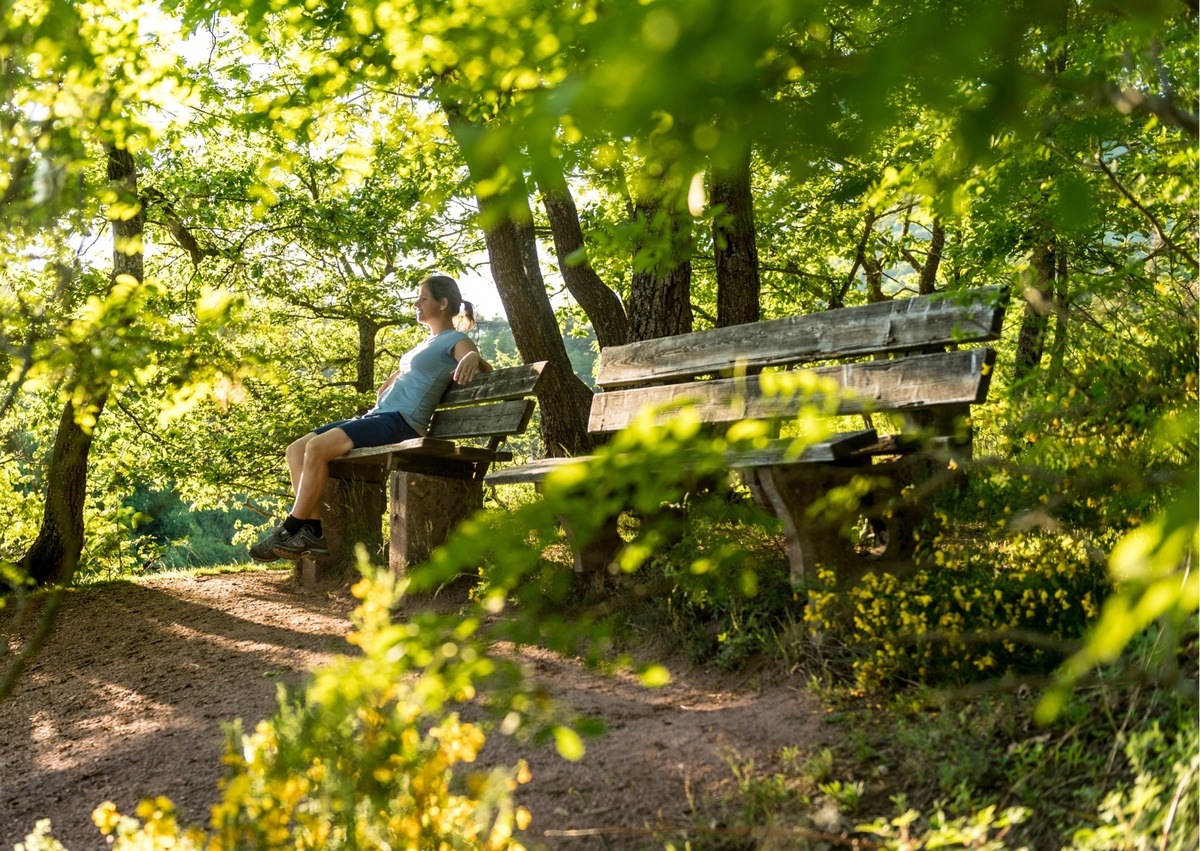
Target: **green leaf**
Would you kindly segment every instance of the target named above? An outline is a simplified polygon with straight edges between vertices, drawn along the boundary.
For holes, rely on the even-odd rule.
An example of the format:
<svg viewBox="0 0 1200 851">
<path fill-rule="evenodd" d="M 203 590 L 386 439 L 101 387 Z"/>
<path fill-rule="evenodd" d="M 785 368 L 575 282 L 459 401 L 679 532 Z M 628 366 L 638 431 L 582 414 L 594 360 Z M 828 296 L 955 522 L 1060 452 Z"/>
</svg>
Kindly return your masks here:
<svg viewBox="0 0 1200 851">
<path fill-rule="evenodd" d="M 582 740 L 575 730 L 565 726 L 560 725 L 555 727 L 553 731 L 556 749 L 563 758 L 574 762 L 582 758 L 585 752 L 585 747 Z"/>
<path fill-rule="evenodd" d="M 671 680 L 671 676 L 669 671 L 665 666 L 658 664 L 652 664 L 647 666 L 639 673 L 639 677 L 644 685 L 648 687 L 659 687 L 667 685 Z"/>
</svg>

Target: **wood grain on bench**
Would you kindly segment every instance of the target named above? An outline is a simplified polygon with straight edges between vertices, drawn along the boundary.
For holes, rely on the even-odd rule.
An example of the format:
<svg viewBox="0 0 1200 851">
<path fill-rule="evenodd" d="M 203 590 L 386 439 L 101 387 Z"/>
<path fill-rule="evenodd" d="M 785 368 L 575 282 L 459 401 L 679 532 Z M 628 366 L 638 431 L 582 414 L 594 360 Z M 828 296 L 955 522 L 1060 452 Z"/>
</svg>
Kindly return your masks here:
<svg viewBox="0 0 1200 851">
<path fill-rule="evenodd" d="M 985 287 L 953 295 L 926 295 L 638 342 L 601 350 L 588 432 L 602 437 L 624 430 L 649 411 L 662 423 L 687 404 L 703 422 L 717 427 L 743 419 L 781 421 L 795 417 L 804 406 L 813 405 L 824 416 L 864 415 L 889 414 L 902 425 L 898 434 L 879 434 L 872 428 L 835 434 L 796 453 L 790 440 L 780 440 L 754 450 L 730 451 L 726 467 L 739 473 L 758 501 L 776 512 L 786 533 L 794 577 L 800 580 L 817 564 L 838 562 L 851 573 L 864 565 L 845 538 L 843 520 L 821 520 L 820 503 L 829 489 L 851 483 L 855 475 L 870 474 L 877 513 L 871 522 L 888 543 L 878 549 L 882 560 L 902 561 L 912 550 L 912 482 L 928 478 L 936 464 L 944 468 L 971 454 L 970 407 L 986 400 L 997 355 L 989 348 L 958 348 L 999 339 L 1006 307 L 1007 287 Z M 484 480 L 489 485 L 540 482 L 554 469 L 581 460 L 552 458 L 492 471 Z M 577 552 L 577 570 L 587 563 L 602 566 L 619 539 L 614 532 L 589 553 Z M 807 389 L 776 393 L 782 385 Z"/>
</svg>

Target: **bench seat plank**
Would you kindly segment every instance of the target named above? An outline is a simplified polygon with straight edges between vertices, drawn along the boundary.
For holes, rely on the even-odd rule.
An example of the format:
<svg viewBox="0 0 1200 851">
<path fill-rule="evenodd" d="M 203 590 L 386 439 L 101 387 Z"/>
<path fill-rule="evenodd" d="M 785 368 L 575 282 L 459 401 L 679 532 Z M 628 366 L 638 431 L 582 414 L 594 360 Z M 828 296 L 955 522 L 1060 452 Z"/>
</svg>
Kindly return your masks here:
<svg viewBox="0 0 1200 851">
<path fill-rule="evenodd" d="M 874 428 L 852 432 L 840 433 L 806 447 L 802 454 L 796 456 L 793 450 L 794 442 L 786 439 L 776 440 L 761 449 L 726 454 L 726 463 L 729 467 L 737 469 L 783 464 L 824 463 L 848 457 L 859 450 L 877 444 L 878 436 Z M 586 462 L 594 456 L 542 459 L 517 466 L 495 470 L 485 477 L 484 483 L 491 486 L 540 482 L 555 469 L 574 462 Z"/>
<path fill-rule="evenodd" d="M 579 456 L 575 457 L 556 457 L 540 459 L 512 467 L 494 469 L 484 477 L 484 484 L 491 486 L 525 483 L 534 483 L 542 481 L 548 474 L 559 467 L 580 461 L 588 461 L 592 456 Z"/>
<path fill-rule="evenodd" d="M 413 439 L 399 443 L 356 449 L 334 460 L 333 464 L 363 466 L 388 466 L 389 462 L 402 457 L 444 458 L 470 462 L 486 461 L 490 462 L 511 460 L 512 454 L 510 450 L 456 444 L 451 441 L 425 437 Z"/>
<path fill-rule="evenodd" d="M 847 415 L 879 411 L 900 411 L 978 403 L 986 398 L 995 357 L 993 349 L 975 349 L 817 368 L 810 371 L 824 379 L 831 379 L 849 394 L 838 401 L 837 415 Z M 747 418 L 763 419 L 793 417 L 801 403 L 825 404 L 820 396 L 773 395 L 763 390 L 763 375 L 607 391 L 594 395 L 588 430 L 594 433 L 614 433 L 630 425 L 641 412 L 652 407 L 661 409 L 658 422 L 666 421 L 685 404 L 693 404 L 704 422 L 731 422 Z"/>
<path fill-rule="evenodd" d="M 354 464 L 358 463 L 375 464 L 386 463 L 386 457 L 396 453 L 404 453 L 431 456 L 444 456 L 453 454 L 457 445 L 448 440 L 426 437 L 420 437 L 397 443 L 353 449 L 336 459 L 336 462 Z"/>
<path fill-rule="evenodd" d="M 787 439 L 775 440 L 762 449 L 729 454 L 726 459 L 729 466 L 736 469 L 743 469 L 784 464 L 817 463 L 826 463 L 843 459 L 877 443 L 879 438 L 875 429 L 865 429 L 857 431 L 840 433 L 808 446 L 799 457 L 793 453 L 794 442 Z"/>
<path fill-rule="evenodd" d="M 753 371 L 765 366 L 779 366 L 898 352 L 925 350 L 970 342 L 984 342 L 1000 338 L 1006 287 L 984 287 L 953 297 L 942 294 L 895 300 L 636 342 L 601 350 L 596 385 L 607 388 L 680 380 L 700 375 L 728 375 L 735 366 Z"/>
</svg>

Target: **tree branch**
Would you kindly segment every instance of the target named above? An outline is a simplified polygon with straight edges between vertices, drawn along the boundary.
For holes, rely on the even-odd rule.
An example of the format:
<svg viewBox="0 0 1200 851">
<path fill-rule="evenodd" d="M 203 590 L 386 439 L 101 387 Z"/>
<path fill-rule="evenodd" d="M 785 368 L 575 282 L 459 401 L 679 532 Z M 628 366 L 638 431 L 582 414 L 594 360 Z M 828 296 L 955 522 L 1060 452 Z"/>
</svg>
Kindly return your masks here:
<svg viewBox="0 0 1200 851">
<path fill-rule="evenodd" d="M 1152 211 L 1146 208 L 1117 177 L 1104 160 L 1102 154 L 1098 152 L 1094 158 L 1099 167 L 1104 173 L 1115 188 L 1150 222 L 1161 241 L 1170 248 L 1179 258 L 1193 269 L 1200 271 L 1200 260 L 1178 247 L 1167 233 Z"/>
</svg>

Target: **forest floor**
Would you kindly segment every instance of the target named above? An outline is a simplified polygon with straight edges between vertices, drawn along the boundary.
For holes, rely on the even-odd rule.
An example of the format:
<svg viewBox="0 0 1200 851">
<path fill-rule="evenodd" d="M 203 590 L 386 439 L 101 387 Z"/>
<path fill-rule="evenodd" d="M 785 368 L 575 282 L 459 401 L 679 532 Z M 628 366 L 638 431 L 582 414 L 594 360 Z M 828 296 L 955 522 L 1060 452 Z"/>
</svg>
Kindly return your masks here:
<svg viewBox="0 0 1200 851">
<path fill-rule="evenodd" d="M 297 591 L 287 570 L 236 574 L 181 576 L 82 588 L 65 595 L 53 632 L 0 710 L 0 849 L 9 850 L 43 817 L 53 820 L 53 834 L 71 851 L 105 848 L 107 843 L 90 821 L 91 810 L 108 799 L 129 814 L 144 795 L 171 797 L 184 824 L 207 824 L 209 808 L 218 800 L 225 722 L 240 717 L 247 730 L 274 711 L 278 684 L 298 685 L 308 671 L 353 648 L 344 641 L 354 601 L 346 591 Z M 817 750 L 831 742 L 836 730 L 821 720 L 826 711 L 802 682 L 783 677 L 761 686 L 752 674 L 723 675 L 666 659 L 675 677 L 671 685 L 650 691 L 631 676 L 604 677 L 571 660 L 532 650 L 525 659 L 552 694 L 581 713 L 603 719 L 608 734 L 588 741 L 584 759 L 567 763 L 548 745 L 538 748 L 493 733 L 479 760 L 486 765 L 512 765 L 521 757 L 529 762 L 534 779 L 515 794 L 534 817 L 524 840 L 532 847 L 582 849 L 662 848 L 648 828 L 704 822 L 710 805 L 735 787 L 733 767 L 754 763 L 756 773 L 770 772 L 784 749 Z M 0 631 L 11 647 L 37 629 L 38 617 L 14 624 L 11 612 L 0 611 Z"/>
</svg>

